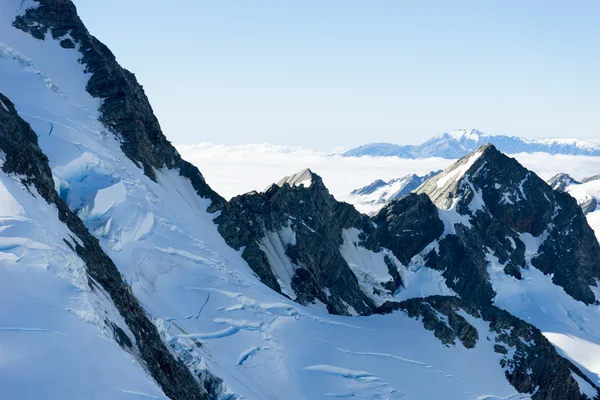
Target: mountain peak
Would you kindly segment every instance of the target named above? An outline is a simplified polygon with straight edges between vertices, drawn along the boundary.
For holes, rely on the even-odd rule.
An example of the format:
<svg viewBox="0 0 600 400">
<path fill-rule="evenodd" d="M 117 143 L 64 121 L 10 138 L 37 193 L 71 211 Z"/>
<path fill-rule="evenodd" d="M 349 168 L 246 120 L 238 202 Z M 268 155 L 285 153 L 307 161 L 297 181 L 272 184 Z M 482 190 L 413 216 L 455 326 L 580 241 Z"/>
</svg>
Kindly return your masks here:
<svg viewBox="0 0 600 400">
<path fill-rule="evenodd" d="M 318 175 L 314 173 L 308 168 L 306 168 L 290 176 L 286 176 L 276 183 L 277 186 L 282 186 L 287 183 L 291 186 L 302 186 L 306 188 L 310 187 L 312 184 L 318 180 L 320 181 L 321 179 Z"/>
<path fill-rule="evenodd" d="M 460 129 L 447 134 L 447 135 L 454 139 L 458 141 L 465 140 L 475 141 L 479 141 L 483 133 L 475 129 Z"/>
<path fill-rule="evenodd" d="M 568 186 L 572 184 L 579 184 L 579 182 L 573 178 L 568 174 L 564 173 L 558 173 L 546 181 L 547 184 L 551 186 L 553 190 L 565 191 Z"/>
<path fill-rule="evenodd" d="M 482 158 L 486 159 L 497 153 L 499 153 L 493 145 L 489 144 L 485 144 L 476 151 L 465 156 L 449 167 L 441 173 L 431 178 L 416 190 L 417 193 L 423 193 L 428 195 L 437 207 L 447 210 L 453 207 L 455 198 L 456 197 L 451 194 L 455 192 L 463 178 L 477 166 L 482 163 L 478 161 Z"/>
<path fill-rule="evenodd" d="M 550 154 L 581 155 L 586 156 L 600 156 L 600 146 L 599 142 L 575 139 L 557 138 L 548 138 L 529 140 L 522 137 L 501 135 L 489 135 L 475 129 L 460 129 L 452 132 L 439 134 L 419 145 L 408 145 L 402 146 L 394 144 L 372 144 L 349 150 L 341 155 L 346 156 L 370 156 L 374 157 L 383 156 L 387 157 L 392 156 L 411 159 L 417 158 L 440 157 L 450 159 L 457 159 L 476 150 L 483 143 L 493 143 L 499 151 L 508 154 L 543 152 Z"/>
</svg>

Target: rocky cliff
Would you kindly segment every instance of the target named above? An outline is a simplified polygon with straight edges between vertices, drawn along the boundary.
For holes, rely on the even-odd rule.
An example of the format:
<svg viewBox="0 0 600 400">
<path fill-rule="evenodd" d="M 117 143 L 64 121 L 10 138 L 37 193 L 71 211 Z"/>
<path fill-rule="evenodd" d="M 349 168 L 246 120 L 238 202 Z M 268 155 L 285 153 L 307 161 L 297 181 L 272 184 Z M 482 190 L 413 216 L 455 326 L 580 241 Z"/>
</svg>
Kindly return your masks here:
<svg viewBox="0 0 600 400">
<path fill-rule="evenodd" d="M 36 0 L 40 6 L 27 9 L 24 14 L 17 17 L 13 25 L 43 42 L 49 35 L 55 40 L 59 40 L 62 47 L 78 49 L 81 54 L 80 61 L 90 75 L 86 89 L 92 96 L 102 100 L 100 108 L 100 121 L 120 139 L 123 152 L 152 179 L 156 179 L 155 169 L 167 168 L 178 170 L 181 175 L 189 179 L 199 196 L 212 199 L 211 210 L 218 210 L 224 203 L 224 199 L 210 188 L 197 168 L 183 159 L 164 135 L 143 89 L 133 74 L 120 66 L 109 49 L 88 32 L 78 15 L 75 5 L 69 0 Z"/>
</svg>

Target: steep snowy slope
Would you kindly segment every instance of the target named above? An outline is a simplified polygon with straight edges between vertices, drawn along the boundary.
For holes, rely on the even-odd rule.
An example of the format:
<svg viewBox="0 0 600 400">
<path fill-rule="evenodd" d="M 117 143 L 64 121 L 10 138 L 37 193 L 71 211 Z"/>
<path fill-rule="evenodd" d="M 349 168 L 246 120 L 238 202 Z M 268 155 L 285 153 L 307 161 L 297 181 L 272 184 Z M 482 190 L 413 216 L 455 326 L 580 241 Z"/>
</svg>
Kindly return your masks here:
<svg viewBox="0 0 600 400">
<path fill-rule="evenodd" d="M 353 190 L 350 194 L 348 201 L 356 207 L 360 211 L 369 214 L 379 211 L 384 205 L 390 201 L 404 196 L 420 186 L 423 182 L 442 171 L 433 171 L 428 174 L 421 176 L 410 174 L 403 177 L 390 180 L 386 182 L 382 180 L 377 180 L 364 187 Z"/>
<path fill-rule="evenodd" d="M 563 154 L 593 156 L 600 156 L 600 145 L 595 142 L 582 140 L 574 138 L 549 138 L 530 140 L 519 137 L 512 137 L 501 135 L 488 135 L 474 129 L 461 129 L 456 131 L 439 135 L 417 146 L 409 145 L 405 146 L 383 143 L 368 144 L 348 151 L 342 155 L 355 157 L 368 156 L 393 156 L 405 158 L 416 158 L 439 157 L 452 159 L 461 157 L 468 153 L 475 151 L 479 147 L 487 143 L 491 143 L 501 151 L 509 154 L 543 152 L 551 154 Z"/>
<path fill-rule="evenodd" d="M 600 275 L 600 247 L 577 204 L 569 195 L 554 191 L 539 178 L 510 158 L 488 145 L 460 160 L 456 164 L 423 185 L 417 192 L 427 194 L 440 209 L 439 216 L 445 223 L 445 233 L 421 253 L 427 266 L 442 271 L 448 285 L 460 295 L 481 304 L 491 302 L 541 329 L 562 354 L 574 361 L 594 382 L 598 382 L 600 375 L 597 363 L 600 340 L 598 297 L 598 279 Z"/>
<path fill-rule="evenodd" d="M 133 355 L 122 351 L 117 342 L 116 332 L 121 332 L 124 338 L 134 337 L 110 297 L 97 283 L 92 291 L 87 271 L 90 267 L 74 250 L 82 241 L 67 225 L 56 204 L 49 200 L 53 194 L 44 191 L 43 178 L 27 172 L 27 166 L 36 161 L 28 155 L 19 154 L 19 150 L 40 155 L 40 151 L 31 140 L 36 137 L 18 117 L 10 101 L 0 94 L 0 148 L 2 152 L 0 178 L 0 289 L 2 300 L 0 312 L 0 397 L 4 399 L 40 399 L 52 394 L 67 393 L 74 397 L 94 399 L 117 398 L 129 398 L 135 393 L 158 397 L 164 396 Z"/>
<path fill-rule="evenodd" d="M 0 4 L 0 92 L 8 96 L 0 107 L 17 119 L 9 99 L 34 132 L 23 122 L 20 129 L 41 146 L 1 146 L 7 158 L 0 177 L 8 191 L 1 195 L 7 216 L 34 219 L 37 224 L 19 220 L 0 232 L 4 237 L 7 281 L 2 304 L 17 303 L 1 313 L 0 350 L 2 377 L 0 395 L 10 398 L 52 398 L 140 396 L 182 398 L 204 398 L 204 387 L 212 398 L 287 399 L 343 398 L 398 399 L 592 398 L 597 395 L 592 366 L 565 347 L 564 354 L 580 363 L 591 380 L 558 354 L 536 328 L 490 305 L 480 304 L 454 276 L 444 282 L 446 272 L 425 257 L 433 251 L 443 252 L 471 221 L 462 208 L 439 212 L 426 195 L 412 195 L 391 203 L 374 222 L 343 203 L 333 201 L 316 175 L 307 170 L 262 193 L 227 204 L 207 185 L 199 172 L 181 159 L 162 134 L 145 95 L 131 74 L 120 68 L 108 50 L 89 35 L 77 17 L 72 3 L 65 0 L 30 2 L 10 0 Z M 237 207 L 241 215 L 266 209 L 276 230 L 258 230 L 270 240 L 254 237 L 277 263 L 280 281 L 291 266 L 282 256 L 294 245 L 328 246 L 319 254 L 335 256 L 347 268 L 325 268 L 318 283 L 356 280 L 353 295 L 373 303 L 366 311 L 391 314 L 354 317 L 330 315 L 324 310 L 305 307 L 262 284 L 243 256 L 251 242 L 230 248 L 218 230 L 249 230 L 268 218 L 243 217 L 245 224 L 226 226 L 226 215 Z M 574 300 L 551 281 L 567 316 L 590 318 L 596 310 Z M 477 163 L 489 158 L 482 152 L 468 165 L 461 163 L 446 173 L 447 194 L 456 193 L 453 185 Z M 567 289 L 588 301 L 581 281 L 559 281 Z M 18 384 L 30 379 L 34 357 L 42 358 L 36 385 Z M 38 334 L 35 345 L 44 355 L 28 352 L 22 335 Z M 23 190 L 22 178 L 32 177 L 43 198 Z M 88 286 L 82 285 L 78 268 L 64 268 L 69 262 L 87 267 Z M 340 294 L 330 290 L 341 301 L 329 302 L 336 312 L 351 311 Z M 45 298 L 37 298 L 38 286 L 28 286 L 31 275 L 42 280 Z M 303 247 L 297 259 L 309 265 L 314 247 Z M 390 292 L 378 299 L 369 298 L 382 282 Z M 392 258 L 391 252 L 403 264 L 389 269 L 384 256 Z M 51 267 L 44 271 L 29 272 L 40 259 Z M 387 273 L 396 287 L 390 291 L 381 278 Z M 185 364 L 196 379 L 167 351 L 167 345 Z M 71 334 L 68 342 L 60 341 L 53 331 Z M 551 220 L 561 228 L 575 226 L 560 219 Z M 19 162 L 11 171 L 12 155 L 19 153 Z M 572 333 L 558 325 L 561 339 Z M 53 306 L 52 312 L 40 315 L 46 303 Z M 110 318 L 94 324 L 96 313 Z M 6 361 L 27 359 L 30 365 Z M 474 249 L 475 240 L 460 248 Z M 323 308 L 316 300 L 308 306 Z M 571 265 L 579 272 L 583 263 Z M 19 313 L 21 303 L 28 314 Z M 531 307 L 544 307 L 541 300 Z"/>
<path fill-rule="evenodd" d="M 51 29 L 55 22 L 72 22 L 74 9 L 69 1 L 43 1 L 44 6 L 60 7 L 60 12 L 30 11 L 23 26 L 42 33 L 42 40 L 11 26 L 15 16 L 38 3 L 2 2 L 0 16 L 2 49 L 0 91 L 13 101 L 18 112 L 31 125 L 51 166 L 57 193 L 95 235 L 170 346 L 214 396 L 228 397 L 220 380 L 205 373 L 209 370 L 226 381 L 227 392 L 254 399 L 312 399 L 350 396 L 383 399 L 461 398 L 493 395 L 503 397 L 514 394 L 492 344 L 481 338 L 474 348 L 467 349 L 461 342 L 445 345 L 424 328 L 421 322 L 402 313 L 362 318 L 330 316 L 323 311 L 306 309 L 266 287 L 257 279 L 239 253 L 226 245 L 206 208 L 221 202 L 198 177 L 181 176 L 182 164 L 156 161 L 169 150 L 153 151 L 143 137 L 150 128 L 140 128 L 138 139 L 124 137 L 119 124 L 108 129 L 99 120 L 106 121 L 105 97 L 94 98 L 85 90 L 90 76 L 78 62 L 82 44 L 89 40 L 78 26 L 72 24 L 57 33 Z M 48 285 L 44 290 L 58 293 L 36 301 L 37 284 L 25 292 L 7 289 L 3 293 L 3 304 L 16 304 L 2 319 L 3 328 L 22 328 L 1 330 L 3 381 L 14 385 L 0 387 L 4 398 L 78 398 L 76 382 L 85 388 L 85 397 L 95 390 L 99 397 L 133 396 L 164 397 L 151 379 L 93 324 L 76 318 L 65 308 L 79 309 L 78 300 L 70 298 L 78 281 L 69 270 L 61 281 L 63 258 L 58 256 L 69 248 L 61 245 L 60 232 L 68 233 L 47 210 L 47 204 L 31 197 L 17 199 L 32 219 L 36 217 L 40 233 L 27 233 L 27 246 L 40 247 L 32 241 L 45 230 L 50 236 L 35 240 L 57 250 L 42 255 L 54 260 L 51 269 L 37 273 Z M 6 335 L 18 335 L 17 341 L 30 334 L 37 334 L 35 346 L 26 350 L 49 349 L 50 353 L 28 353 L 31 357 L 42 358 L 36 385 L 21 385 L 35 370 L 8 363 L 10 354 L 23 360 L 23 353 L 8 352 L 16 342 Z M 111 88 L 134 88 L 119 94 L 126 105 L 133 97 L 150 107 L 128 74 L 128 79 Z M 483 338 L 494 335 L 487 321 L 469 317 Z M 9 285 L 19 288 L 35 274 L 20 270 L 23 278 L 11 277 Z M 98 312 L 111 312 L 110 300 L 98 297 Z M 56 305 L 56 312 L 39 315 L 45 301 Z M 2 233 L 13 242 L 20 234 L 7 227 Z M 8 181 L 9 190 L 22 196 L 30 195 Z M 84 287 L 78 298 L 97 296 Z M 68 344 L 52 331 L 70 334 Z M 133 111 L 133 124 L 147 118 Z M 14 210 L 5 212 L 10 216 L 20 215 Z M 122 73 L 111 63 L 112 73 Z M 11 204 L 6 194 L 2 204 Z"/>
</svg>

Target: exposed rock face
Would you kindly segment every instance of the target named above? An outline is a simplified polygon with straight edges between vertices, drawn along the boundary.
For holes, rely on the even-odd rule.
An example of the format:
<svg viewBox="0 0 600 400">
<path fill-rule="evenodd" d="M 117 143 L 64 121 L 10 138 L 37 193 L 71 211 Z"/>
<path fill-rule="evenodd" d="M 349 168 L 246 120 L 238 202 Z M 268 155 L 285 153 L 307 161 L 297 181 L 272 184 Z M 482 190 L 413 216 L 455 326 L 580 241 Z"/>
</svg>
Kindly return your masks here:
<svg viewBox="0 0 600 400">
<path fill-rule="evenodd" d="M 412 257 L 420 252 L 430 243 L 442 235 L 444 228 L 444 224 L 439 218 L 437 209 L 427 195 L 409 194 L 408 196 L 392 202 L 378 213 L 373 219 L 377 226 L 376 236 L 379 242 L 389 249 L 393 249 L 395 255 L 403 264 L 408 265 Z"/>
<path fill-rule="evenodd" d="M 430 330 L 446 345 L 456 345 L 459 341 L 466 347 L 477 346 L 476 329 L 461 317 L 483 318 L 497 334 L 493 339 L 495 351 L 504 355 L 501 364 L 505 369 L 507 378 L 520 393 L 535 393 L 534 399 L 584 398 L 571 376 L 571 370 L 584 377 L 572 363 L 559 356 L 553 347 L 535 327 L 492 305 L 495 293 L 490 280 L 489 265 L 498 265 L 507 274 L 520 280 L 522 269 L 535 267 L 552 277 L 554 283 L 563 287 L 569 295 L 588 304 L 596 301 L 589 285 L 594 286 L 600 270 L 599 246 L 581 210 L 569 195 L 553 190 L 542 180 L 515 161 L 488 145 L 460 160 L 441 174 L 428 181 L 411 195 L 388 204 L 374 219 L 378 226 L 376 236 L 381 246 L 388 248 L 404 263 L 411 263 L 414 256 L 420 255 L 428 267 L 440 270 L 450 288 L 460 295 L 462 299 L 438 296 L 382 304 L 376 312 L 404 311 L 410 316 L 421 318 L 426 329 Z"/>
<path fill-rule="evenodd" d="M 546 182 L 553 190 L 562 191 L 564 192 L 569 185 L 574 184 L 581 184 L 569 175 L 564 173 L 559 173 L 550 178 Z"/>
<path fill-rule="evenodd" d="M 0 100 L 7 109 L 0 107 L 0 148 L 7 158 L 2 168 L 4 172 L 20 175 L 24 184 L 35 188 L 44 199 L 58 208 L 59 218 L 83 244 L 76 243 L 75 253 L 85 262 L 89 280 L 89 285 L 92 290 L 104 290 L 108 294 L 135 337 L 130 339 L 122 329 L 108 321 L 108 325 L 112 326 L 117 343 L 139 360 L 160 386 L 166 395 L 173 399 L 208 399 L 207 391 L 198 383 L 184 364 L 173 356 L 166 344 L 162 341 L 156 328 L 151 322 L 112 261 L 104 252 L 100 246 L 97 239 L 92 236 L 82 222 L 59 197 L 54 188 L 54 183 L 47 158 L 39 148 L 36 135 L 28 124 L 18 116 L 13 103 L 0 93 Z"/>
<path fill-rule="evenodd" d="M 233 198 L 215 221 L 219 226 L 219 230 L 228 243 L 236 249 L 244 249 L 242 255 L 265 284 L 303 304 L 313 303 L 316 299 L 325 304 L 330 312 L 338 314 L 370 313 L 377 307 L 371 295 L 377 295 L 382 293 L 365 293 L 340 248 L 344 243 L 344 235 L 354 228 L 361 238 L 353 245 L 360 251 L 382 252 L 375 238 L 375 229 L 371 219 L 357 212 L 350 204 L 338 202 L 329 194 L 320 177 L 308 169 L 290 177 L 286 177 L 263 193 L 254 192 Z M 390 257 L 384 256 L 390 272 L 383 282 L 373 282 L 372 290 L 393 293 L 400 284 L 395 261 Z"/>
<path fill-rule="evenodd" d="M 122 150 L 131 160 L 143 169 L 145 174 L 155 180 L 156 176 L 154 170 L 162 168 L 178 169 L 181 175 L 188 178 L 199 195 L 213 200 L 209 210 L 215 211 L 224 205 L 225 200 L 210 188 L 197 168 L 183 159 L 162 133 L 161 128 L 141 85 L 137 81 L 134 75 L 120 66 L 109 49 L 89 33 L 78 16 L 75 5 L 69 0 L 38 0 L 39 7 L 28 9 L 24 15 L 17 17 L 13 24 L 17 28 L 29 33 L 37 39 L 45 40 L 48 34 L 66 48 L 78 48 L 81 53 L 80 61 L 91 75 L 86 88 L 91 95 L 102 100 L 100 121 L 122 140 Z"/>
<path fill-rule="evenodd" d="M 14 26 L 43 41 L 49 34 L 65 48 L 77 48 L 81 53 L 81 62 L 92 75 L 86 90 L 102 100 L 101 119 L 122 141 L 123 152 L 155 180 L 155 168 L 173 168 L 189 179 L 200 196 L 212 199 L 212 210 L 223 210 L 217 221 L 221 234 L 235 249 L 243 249 L 243 256 L 265 284 L 305 305 L 323 303 L 332 314 L 364 314 L 400 310 L 418 319 L 445 344 L 471 348 L 486 340 L 493 341 L 509 380 L 519 392 L 535 392 L 535 399 L 581 398 L 571 370 L 593 386 L 570 362 L 560 357 L 536 328 L 491 305 L 494 294 L 488 271 L 492 256 L 509 275 L 520 278 L 520 271 L 533 265 L 549 275 L 573 297 L 589 304 L 595 300 L 590 288 L 598 277 L 599 246 L 576 203 L 565 194 L 556 193 L 533 174 L 489 146 L 465 158 L 415 193 L 389 204 L 372 221 L 347 204 L 337 202 L 326 190 L 320 178 L 308 170 L 286 178 L 263 193 L 252 193 L 234 198 L 229 204 L 209 188 L 199 171 L 180 157 L 162 133 L 144 93 L 132 74 L 120 67 L 108 49 L 89 34 L 77 16 L 74 4 L 65 0 L 39 0 L 40 5 L 15 21 Z M 60 218 L 82 243 L 73 249 L 87 265 L 90 288 L 107 292 L 135 337 L 131 337 L 110 321 L 116 341 L 140 361 L 171 399 L 216 398 L 223 381 L 205 372 L 195 378 L 180 360 L 173 356 L 114 265 L 89 232 L 56 193 L 48 163 L 31 128 L 19 118 L 8 98 L 0 97 L 7 110 L 0 107 L 0 146 L 6 157 L 2 170 L 22 176 L 25 184 L 34 187 L 50 203 L 57 205 Z M 422 256 L 428 267 L 441 271 L 448 284 L 462 299 L 439 296 L 380 304 L 387 299 L 403 285 L 398 269 L 399 263 L 410 264 L 416 255 Z M 496 337 L 483 337 L 474 325 L 474 318 L 488 322 Z M 537 240 L 540 245 L 529 258 L 524 250 Z M 360 266 L 361 255 L 366 255 L 370 263 Z M 384 272 L 373 273 L 377 261 Z"/>
<path fill-rule="evenodd" d="M 527 266 L 525 258 L 525 241 L 541 243 L 539 249 L 531 248 L 535 254 L 531 260 L 531 264 L 546 274 L 553 274 L 553 282 L 562 287 L 574 298 L 589 304 L 597 301 L 589 285 L 595 286 L 600 276 L 600 247 L 582 212 L 573 198 L 566 194 L 554 191 L 536 175 L 523 167 L 515 160 L 502 154 L 490 145 L 485 145 L 474 154 L 466 156 L 443 173 L 426 182 L 417 192 L 429 195 L 434 203 L 441 208 L 441 217 L 462 219 L 462 224 L 453 224 L 456 234 L 447 236 L 439 241 L 439 252 L 432 251 L 427 256 L 428 266 L 442 270 L 451 287 L 464 298 L 480 303 L 485 299 L 490 299 L 493 295 L 486 278 L 486 266 L 491 255 L 504 265 L 505 272 L 519 278 L 519 269 Z"/>
<path fill-rule="evenodd" d="M 577 367 L 567 360 L 559 356 L 554 348 L 537 328 L 494 306 L 479 307 L 457 297 L 432 296 L 425 298 L 416 298 L 397 303 L 386 303 L 377 310 L 382 313 L 388 313 L 397 310 L 401 310 L 411 317 L 420 319 L 427 330 L 433 331 L 435 336 L 447 345 L 456 345 L 459 340 L 465 348 L 476 347 L 478 342 L 483 340 L 492 341 L 496 352 L 503 355 L 501 362 L 508 380 L 520 393 L 533 393 L 532 399 L 586 399 L 580 392 L 578 384 L 572 377 L 572 371 L 585 381 L 595 386 Z M 493 337 L 480 337 L 477 330 L 466 318 L 479 319 L 489 324 Z"/>
<path fill-rule="evenodd" d="M 347 313 L 339 304 L 351 304 L 359 314 L 384 313 L 400 310 L 423 321 L 424 326 L 448 346 L 459 345 L 472 349 L 482 340 L 494 341 L 494 350 L 502 355 L 501 364 L 509 381 L 521 393 L 533 393 L 535 399 L 583 398 L 571 371 L 593 385 L 573 364 L 557 354 L 554 348 L 535 327 L 492 305 L 495 294 L 489 276 L 489 263 L 496 261 L 506 273 L 520 280 L 521 269 L 535 267 L 554 276 L 554 281 L 574 297 L 584 301 L 595 274 L 585 275 L 585 271 L 598 271 L 597 262 L 585 256 L 595 253 L 598 244 L 588 236 L 584 215 L 569 196 L 553 190 L 539 178 L 491 146 L 484 146 L 475 154 L 467 156 L 411 194 L 388 204 L 372 219 L 376 226 L 345 204 L 336 202 L 327 192 L 319 176 L 305 171 L 283 179 L 264 193 L 252 193 L 235 198 L 217 220 L 221 233 L 232 246 L 244 249 L 244 257 L 262 279 L 276 290 L 281 290 L 274 266 L 278 261 L 268 257 L 260 241 L 271 232 L 293 231 L 295 235 L 282 250 L 293 264 L 299 266 L 291 284 L 298 301 L 307 305 L 314 297 L 327 304 L 330 312 Z M 411 299 L 398 303 L 390 300 L 375 308 L 355 306 L 350 297 L 361 294 L 353 273 L 331 249 L 338 249 L 343 228 L 360 227 L 364 246 L 372 250 L 387 249 L 403 264 L 410 265 L 416 255 L 421 255 L 427 267 L 440 270 L 447 283 L 461 298 L 441 296 Z M 488 324 L 495 337 L 483 337 L 470 319 L 480 319 Z M 526 256 L 526 245 L 537 236 L 542 244 L 534 256 Z M 572 238 L 583 238 L 582 243 L 564 240 L 556 235 L 569 229 L 579 233 Z M 553 265 L 546 264 L 547 258 L 561 260 Z M 330 286 L 343 279 L 343 287 Z M 321 297 L 326 288 L 333 296 Z M 399 277 L 393 280 L 403 285 Z"/>
</svg>

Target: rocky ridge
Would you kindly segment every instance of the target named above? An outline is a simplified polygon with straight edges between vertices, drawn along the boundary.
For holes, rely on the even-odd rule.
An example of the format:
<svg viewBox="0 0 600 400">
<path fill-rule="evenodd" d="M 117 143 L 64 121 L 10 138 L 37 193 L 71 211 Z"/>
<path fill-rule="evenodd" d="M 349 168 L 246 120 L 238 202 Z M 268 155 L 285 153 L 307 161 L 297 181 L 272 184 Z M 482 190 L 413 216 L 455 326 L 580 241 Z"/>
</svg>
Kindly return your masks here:
<svg viewBox="0 0 600 400">
<path fill-rule="evenodd" d="M 371 220 L 358 212 L 349 204 L 336 201 L 329 193 L 319 176 L 307 170 L 285 178 L 262 193 L 253 192 L 233 198 L 215 220 L 222 235 L 234 249 L 243 249 L 242 256 L 266 285 L 306 306 L 317 301 L 326 305 L 329 312 L 346 315 L 371 313 L 377 306 L 377 296 L 391 296 L 400 284 L 394 257 L 381 249 L 375 238 L 375 229 Z M 365 276 L 362 283 L 350 267 L 360 268 L 348 260 L 348 255 L 341 249 L 345 242 L 356 250 L 379 255 L 386 270 L 382 280 Z M 355 235 L 353 244 L 347 243 Z"/>
<path fill-rule="evenodd" d="M 504 355 L 501 362 L 511 383 L 521 392 L 535 393 L 534 398 L 579 398 L 576 381 L 570 375 L 572 371 L 583 377 L 574 365 L 560 356 L 538 329 L 492 305 L 496 294 L 490 276 L 490 265 L 500 265 L 505 275 L 520 279 L 522 269 L 536 268 L 547 274 L 573 298 L 588 304 L 597 302 L 590 286 L 595 286 L 600 273 L 599 245 L 581 210 L 570 196 L 553 190 L 545 182 L 491 145 L 485 145 L 426 182 L 412 194 L 392 201 L 370 219 L 359 214 L 346 204 L 338 202 L 329 195 L 319 176 L 307 170 L 283 179 L 262 193 L 254 192 L 234 198 L 216 221 L 225 240 L 236 249 L 243 249 L 244 257 L 259 276 L 275 290 L 282 291 L 277 285 L 281 259 L 270 257 L 261 242 L 272 232 L 288 230 L 287 236 L 294 238 L 285 242 L 280 251 L 297 268 L 292 279 L 293 299 L 307 305 L 315 298 L 326 304 L 330 312 L 347 314 L 349 309 L 339 305 L 351 304 L 355 312 L 365 315 L 400 310 L 423 321 L 425 328 L 431 330 L 447 345 L 455 345 L 458 339 L 466 348 L 475 346 L 478 340 L 477 330 L 464 313 L 490 324 L 498 336 L 485 339 L 495 341 L 497 352 Z M 361 229 L 361 242 L 353 244 L 377 252 L 385 252 L 388 260 L 397 260 L 395 278 L 392 264 L 388 273 L 394 284 L 381 305 L 366 301 L 356 283 L 360 275 L 344 257 L 338 257 L 335 251 L 343 242 L 343 229 Z M 405 289 L 402 279 L 403 268 L 421 268 L 420 266 L 440 271 L 447 285 L 461 298 L 442 296 L 396 301 L 392 295 Z M 559 381 L 548 377 L 547 363 L 557 366 Z M 349 302 L 357 294 L 363 305 Z M 318 254 L 309 259 L 300 256 L 307 253 Z M 331 285 L 343 278 L 344 283 L 338 287 Z M 538 248 L 532 245 L 539 238 Z M 334 268 L 331 259 L 337 260 Z"/>
<path fill-rule="evenodd" d="M 422 321 L 445 345 L 472 348 L 483 340 L 494 341 L 508 380 L 521 393 L 532 393 L 533 399 L 587 398 L 581 394 L 573 374 L 595 387 L 573 364 L 558 355 L 548 341 L 531 325 L 493 306 L 495 292 L 489 276 L 490 264 L 499 264 L 505 273 L 519 280 L 522 269 L 536 267 L 549 275 L 574 298 L 591 305 L 594 301 L 593 287 L 597 278 L 598 245 L 589 240 L 589 228 L 572 198 L 550 191 L 539 179 L 489 145 L 460 161 L 431 183 L 424 184 L 418 193 L 392 202 L 371 220 L 348 205 L 334 200 L 318 176 L 307 169 L 261 192 L 242 195 L 227 204 L 207 186 L 198 170 L 182 161 L 163 136 L 140 86 L 129 72 L 121 69 L 110 52 L 86 32 L 70 1 L 44 1 L 14 22 L 16 27 L 43 41 L 49 33 L 66 48 L 80 48 L 83 63 L 93 75 L 87 91 L 102 99 L 102 120 L 122 141 L 122 151 L 142 168 L 148 177 L 156 180 L 155 169 L 174 168 L 191 180 L 198 195 L 212 199 L 212 211 L 222 209 L 216 221 L 224 238 L 239 251 L 262 280 L 273 289 L 308 306 L 324 305 L 329 312 L 347 315 L 381 313 L 398 310 Z M 171 353 L 112 262 L 78 218 L 57 195 L 48 162 L 36 143 L 35 133 L 19 118 L 8 98 L 0 97 L 7 113 L 1 117 L 0 147 L 6 155 L 3 171 L 21 176 L 25 185 L 33 186 L 49 203 L 56 204 L 61 219 L 82 243 L 73 249 L 86 263 L 92 289 L 107 291 L 135 337 L 129 337 L 116 325 L 111 325 L 117 342 L 141 361 L 170 398 L 207 398 L 220 380 L 201 377 L 202 385 Z M 434 296 L 394 302 L 394 294 L 403 292 L 402 268 L 414 266 L 439 271 L 446 279 L 446 284 L 462 297 Z M 496 338 L 482 338 L 477 327 L 483 321 L 491 326 Z M 533 238 L 541 239 L 538 248 L 532 249 Z"/>
<path fill-rule="evenodd" d="M 106 319 L 106 323 L 113 331 L 115 340 L 126 351 L 138 358 L 167 395 L 174 399 L 209 399 L 208 394 L 181 361 L 174 357 L 168 347 L 162 340 L 155 326 L 148 318 L 145 312 L 112 261 L 101 248 L 97 239 L 92 236 L 82 222 L 58 195 L 47 159 L 38 146 L 36 135 L 27 123 L 20 118 L 11 101 L 0 93 L 0 148 L 6 159 L 2 167 L 5 173 L 19 176 L 24 185 L 35 188 L 40 195 L 50 204 L 56 205 L 60 221 L 64 222 L 76 238 L 74 251 L 86 264 L 89 287 L 93 290 L 106 291 L 123 318 L 134 337 L 130 337 L 116 324 Z"/>
<path fill-rule="evenodd" d="M 199 196 L 212 199 L 210 209 L 215 211 L 224 205 L 224 199 L 210 188 L 197 167 L 184 160 L 163 134 L 157 119 L 142 87 L 137 81 L 134 74 L 120 66 L 111 51 L 102 43 L 90 34 L 77 14 L 76 6 L 69 0 L 35 0 L 40 6 L 28 9 L 13 22 L 13 26 L 42 41 L 48 37 L 60 41 L 60 45 L 65 48 L 76 48 L 81 54 L 80 61 L 91 75 L 86 87 L 89 94 L 102 100 L 100 111 L 100 121 L 121 140 L 121 147 L 124 153 L 152 179 L 156 180 L 155 169 L 167 168 L 178 170 L 181 175 L 189 179 Z"/>
</svg>

